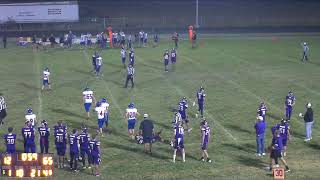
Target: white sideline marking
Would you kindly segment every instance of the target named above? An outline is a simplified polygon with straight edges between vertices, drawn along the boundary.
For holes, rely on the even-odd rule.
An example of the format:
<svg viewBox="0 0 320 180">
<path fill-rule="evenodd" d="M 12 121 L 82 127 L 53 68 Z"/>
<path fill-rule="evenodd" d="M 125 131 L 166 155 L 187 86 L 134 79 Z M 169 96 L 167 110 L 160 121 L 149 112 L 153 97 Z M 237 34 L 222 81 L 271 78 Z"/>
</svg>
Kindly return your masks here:
<svg viewBox="0 0 320 180">
<path fill-rule="evenodd" d="M 233 141 L 238 142 L 236 138 L 226 129 L 213 117 L 213 115 L 208 112 L 205 111 L 204 113 L 208 115 L 206 116 L 213 120 L 216 125 L 220 127 L 219 128 L 223 130 Z M 176 86 L 172 83 L 162 74 L 161 73 L 162 78 L 163 76 L 164 78 L 169 85 L 173 87 L 180 96 L 185 96 L 185 93 L 181 90 L 182 89 Z M 139 57 L 138 59 L 137 57 L 137 60 L 141 59 L 144 63 L 145 62 L 143 58 Z M 185 97 L 188 98 L 190 100 L 191 100 L 193 99 L 189 97 Z M 159 71 L 161 71 L 160 68 Z"/>
</svg>

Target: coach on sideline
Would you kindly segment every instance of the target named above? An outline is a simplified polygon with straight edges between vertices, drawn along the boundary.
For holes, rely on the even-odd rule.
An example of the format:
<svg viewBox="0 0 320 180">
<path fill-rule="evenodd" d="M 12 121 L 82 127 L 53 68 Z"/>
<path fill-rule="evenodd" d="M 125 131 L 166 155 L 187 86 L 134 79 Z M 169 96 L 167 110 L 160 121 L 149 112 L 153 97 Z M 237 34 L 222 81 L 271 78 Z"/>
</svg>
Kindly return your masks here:
<svg viewBox="0 0 320 180">
<path fill-rule="evenodd" d="M 306 139 L 304 141 L 308 142 L 309 141 L 312 139 L 312 134 L 313 118 L 313 111 L 311 107 L 311 103 L 307 103 L 306 106 L 306 111 L 304 115 L 301 114 L 300 116 L 302 116 L 304 118 L 306 131 Z"/>
<path fill-rule="evenodd" d="M 1 93 L 0 94 L 0 125 L 1 125 L 5 124 L 3 123 L 3 119 L 5 118 L 7 114 L 6 112 L 6 108 L 7 108 L 5 100 Z"/>
<path fill-rule="evenodd" d="M 145 153 L 152 153 L 152 141 L 154 133 L 154 126 L 152 121 L 148 119 L 148 114 L 144 114 L 144 120 L 141 122 L 140 127 L 140 135 L 142 135 L 143 136 L 144 148 Z"/>
</svg>

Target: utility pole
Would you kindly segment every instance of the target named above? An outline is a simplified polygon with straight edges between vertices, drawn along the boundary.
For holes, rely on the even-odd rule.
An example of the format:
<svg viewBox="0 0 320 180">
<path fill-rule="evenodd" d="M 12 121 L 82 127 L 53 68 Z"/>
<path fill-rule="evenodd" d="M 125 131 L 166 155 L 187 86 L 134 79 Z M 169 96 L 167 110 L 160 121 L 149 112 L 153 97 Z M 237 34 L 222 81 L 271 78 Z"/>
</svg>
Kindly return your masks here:
<svg viewBox="0 0 320 180">
<path fill-rule="evenodd" d="M 199 14 L 198 5 L 198 0 L 196 0 L 196 22 L 195 27 L 198 28 L 199 28 L 199 23 L 198 18 Z"/>
</svg>

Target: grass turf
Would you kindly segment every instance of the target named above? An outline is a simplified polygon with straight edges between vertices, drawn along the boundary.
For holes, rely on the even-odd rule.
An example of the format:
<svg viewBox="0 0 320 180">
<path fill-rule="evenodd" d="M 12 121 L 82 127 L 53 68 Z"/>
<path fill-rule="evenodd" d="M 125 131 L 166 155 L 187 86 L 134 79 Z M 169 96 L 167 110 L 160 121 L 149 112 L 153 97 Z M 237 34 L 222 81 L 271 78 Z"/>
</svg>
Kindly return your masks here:
<svg viewBox="0 0 320 180">
<path fill-rule="evenodd" d="M 96 98 L 108 97 L 111 107 L 110 122 L 111 134 L 100 138 L 102 151 L 101 178 L 114 179 L 273 179 L 265 169 L 269 159 L 254 156 L 255 150 L 255 135 L 253 127 L 255 120 L 257 106 L 261 98 L 265 100 L 269 109 L 267 116 L 268 127 L 266 146 L 270 143 L 270 126 L 280 121 L 284 111 L 284 98 L 290 89 L 295 93 L 297 100 L 293 115 L 292 128 L 293 137 L 288 146 L 287 162 L 292 171 L 286 174 L 287 179 L 317 179 L 319 175 L 319 125 L 315 123 L 312 143 L 304 143 L 304 125 L 302 119 L 298 119 L 298 113 L 304 112 L 304 104 L 310 100 L 315 111 L 315 121 L 317 122 L 317 108 L 320 101 L 319 69 L 320 45 L 318 36 L 287 36 L 283 34 L 275 36 L 219 36 L 200 40 L 198 48 L 191 50 L 191 44 L 185 41 L 180 44 L 176 68 L 165 74 L 162 59 L 163 49 L 173 47 L 172 42 L 163 40 L 158 48 L 136 48 L 136 88 L 123 89 L 125 70 L 122 68 L 119 49 L 105 50 L 101 53 L 104 60 L 103 77 L 98 79 L 90 73 L 92 49 L 82 50 L 75 48 L 68 50 L 58 49 L 35 53 L 29 48 L 10 47 L 6 50 L 1 49 L 0 90 L 5 96 L 8 106 L 8 116 L 0 130 L 0 135 L 4 134 L 8 126 L 13 126 L 19 138 L 18 149 L 22 150 L 20 130 L 24 123 L 24 115 L 27 108 L 32 107 L 39 119 L 46 119 L 51 127 L 60 119 L 68 124 L 69 130 L 80 127 L 85 120 L 85 115 L 82 103 L 82 90 L 87 85 L 94 90 Z M 172 110 L 182 96 L 186 96 L 191 104 L 195 97 L 195 92 L 200 85 L 204 85 L 207 95 L 205 116 L 213 129 L 209 152 L 214 163 L 200 163 L 200 143 L 199 120 L 194 115 L 196 108 L 190 106 L 188 111 L 193 131 L 185 137 L 186 163 L 179 161 L 175 164 L 171 163 L 172 151 L 170 146 L 159 143 L 153 145 L 153 156 L 146 156 L 143 152 L 143 146 L 130 142 L 127 133 L 127 125 L 123 115 L 128 103 L 134 101 L 140 113 L 148 113 L 154 121 L 156 130 L 163 130 L 162 138 L 169 139 L 171 135 Z M 88 170 L 77 173 L 55 169 L 55 179 L 98 179 L 89 174 Z M 53 91 L 41 93 L 41 74 L 44 67 L 50 67 Z M 306 41 L 310 44 L 311 54 L 309 63 L 301 63 L 301 42 Z M 96 114 L 92 112 L 93 116 L 87 124 L 93 133 L 97 126 Z M 51 137 L 50 151 L 55 152 L 52 136 Z M 0 145 L 0 151 L 4 151 L 4 146 Z"/>
</svg>

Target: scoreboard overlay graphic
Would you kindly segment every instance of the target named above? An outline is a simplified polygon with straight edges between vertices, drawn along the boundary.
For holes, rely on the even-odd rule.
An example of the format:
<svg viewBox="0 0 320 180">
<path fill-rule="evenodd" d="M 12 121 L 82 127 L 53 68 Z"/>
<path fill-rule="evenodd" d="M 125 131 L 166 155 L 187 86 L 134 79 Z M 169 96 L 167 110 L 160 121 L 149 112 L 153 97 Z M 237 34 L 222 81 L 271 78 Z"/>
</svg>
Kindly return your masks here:
<svg viewBox="0 0 320 180">
<path fill-rule="evenodd" d="M 1 171 L 0 176 L 5 177 L 21 177 L 19 178 L 26 177 L 52 177 L 54 174 L 54 155 L 50 153 L 51 154 L 29 153 L 20 153 L 8 154 L 4 153 L 0 155 L 1 159 L 1 165 L 0 167 Z"/>
</svg>

